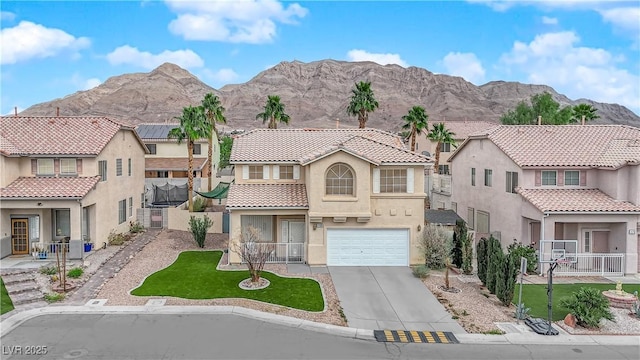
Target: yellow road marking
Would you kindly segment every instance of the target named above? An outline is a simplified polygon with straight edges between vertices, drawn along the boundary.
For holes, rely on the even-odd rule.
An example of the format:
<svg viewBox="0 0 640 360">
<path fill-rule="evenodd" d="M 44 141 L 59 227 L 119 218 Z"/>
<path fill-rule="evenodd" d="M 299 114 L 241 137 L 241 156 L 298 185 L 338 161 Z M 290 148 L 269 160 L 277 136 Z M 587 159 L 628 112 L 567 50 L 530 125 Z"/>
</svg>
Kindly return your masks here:
<svg viewBox="0 0 640 360">
<path fill-rule="evenodd" d="M 389 330 L 384 330 L 384 333 L 387 341 L 391 342 L 395 341 L 395 340 L 391 331 Z"/>
<path fill-rule="evenodd" d="M 430 332 L 425 331 L 421 332 L 423 333 L 428 343 L 429 342 L 435 342 L 435 340 Z"/>
<path fill-rule="evenodd" d="M 410 331 L 410 333 L 414 341 L 414 342 L 418 343 L 422 343 L 422 340 L 417 331 Z"/>
<path fill-rule="evenodd" d="M 400 342 L 408 342 L 408 339 L 404 331 L 397 331 L 397 332 Z"/>
<path fill-rule="evenodd" d="M 449 341 L 445 335 L 442 331 L 438 331 L 437 334 L 440 339 L 442 343 L 449 343 Z"/>
</svg>

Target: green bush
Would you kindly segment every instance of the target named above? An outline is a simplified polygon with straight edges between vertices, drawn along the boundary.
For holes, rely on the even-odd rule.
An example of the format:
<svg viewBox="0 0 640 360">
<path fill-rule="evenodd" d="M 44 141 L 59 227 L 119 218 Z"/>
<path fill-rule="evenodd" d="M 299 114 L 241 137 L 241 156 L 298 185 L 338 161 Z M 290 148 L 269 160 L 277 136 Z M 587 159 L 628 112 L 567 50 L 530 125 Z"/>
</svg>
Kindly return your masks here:
<svg viewBox="0 0 640 360">
<path fill-rule="evenodd" d="M 51 303 L 61 301 L 64 299 L 65 295 L 62 293 L 57 293 L 53 292 L 55 293 L 49 293 L 44 295 L 44 299 L 48 302 Z"/>
<path fill-rule="evenodd" d="M 54 275 L 58 273 L 57 268 L 54 266 L 44 266 L 39 269 L 39 271 L 40 273 L 46 275 Z"/>
<path fill-rule="evenodd" d="M 496 294 L 496 290 L 497 276 L 501 269 L 502 264 L 504 256 L 500 242 L 491 235 L 488 241 L 489 244 L 487 254 L 487 259 L 486 286 L 489 291 L 493 294 Z"/>
<path fill-rule="evenodd" d="M 82 276 L 84 271 L 83 270 L 82 268 L 76 267 L 71 269 L 67 272 L 67 276 L 71 278 L 78 278 Z"/>
<path fill-rule="evenodd" d="M 207 216 L 201 218 L 197 218 L 191 215 L 189 222 L 190 230 L 192 233 L 197 244 L 200 248 L 204 248 L 204 245 L 208 229 L 213 225 L 213 221 Z"/>
<path fill-rule="evenodd" d="M 137 221 L 130 221 L 129 227 L 129 231 L 132 233 L 136 233 L 143 232 L 144 230 L 144 226 Z"/>
<path fill-rule="evenodd" d="M 496 294 L 503 305 L 510 306 L 514 296 L 515 289 L 518 271 L 519 269 L 519 258 L 512 254 L 509 254 L 503 257 L 503 262 L 501 267 L 502 271 L 501 272 L 502 274 L 496 285 Z"/>
<path fill-rule="evenodd" d="M 442 226 L 434 224 L 427 224 L 424 228 L 419 244 L 420 249 L 422 250 L 425 258 L 425 265 L 432 269 L 441 269 L 445 267 L 445 259 L 450 256 L 452 245 L 452 241 L 451 239 L 442 228 Z"/>
<path fill-rule="evenodd" d="M 599 327 L 601 319 L 615 320 L 613 314 L 610 312 L 608 299 L 598 289 L 586 287 L 582 287 L 572 295 L 561 299 L 561 305 L 568 309 L 576 318 L 578 324 L 583 326 L 596 328 Z"/>
<path fill-rule="evenodd" d="M 204 212 L 204 211 L 206 207 L 207 199 L 206 199 L 203 197 L 198 196 L 195 200 L 193 206 L 193 211 L 196 212 Z"/>
<path fill-rule="evenodd" d="M 427 265 L 420 265 L 412 267 L 412 272 L 415 277 L 422 279 L 428 277 L 429 273 L 429 269 Z"/>
<path fill-rule="evenodd" d="M 118 246 L 123 245 L 126 239 L 124 235 L 125 234 L 117 233 L 112 230 L 108 236 L 108 244 L 111 245 Z"/>
<path fill-rule="evenodd" d="M 482 283 L 486 286 L 486 277 L 488 258 L 487 260 L 488 246 L 488 240 L 484 237 L 480 239 L 477 245 L 476 253 L 477 259 L 477 265 L 478 269 L 477 270 L 478 276 Z"/>
<path fill-rule="evenodd" d="M 466 237 L 467 231 L 464 221 L 458 220 L 454 231 L 453 236 L 451 256 L 452 262 L 457 268 L 461 268 L 463 263 L 463 242 Z"/>
<path fill-rule="evenodd" d="M 532 247 L 526 246 L 521 243 L 514 242 L 508 246 L 508 253 L 515 255 L 519 264 L 521 256 L 527 258 L 527 274 L 534 274 L 536 271 L 538 260 L 538 258 L 536 254 L 536 250 Z"/>
<path fill-rule="evenodd" d="M 473 253 L 472 236 L 465 231 L 465 235 L 462 242 L 462 267 L 463 273 L 468 275 L 472 273 L 473 269 L 473 264 L 472 266 L 473 258 Z"/>
</svg>

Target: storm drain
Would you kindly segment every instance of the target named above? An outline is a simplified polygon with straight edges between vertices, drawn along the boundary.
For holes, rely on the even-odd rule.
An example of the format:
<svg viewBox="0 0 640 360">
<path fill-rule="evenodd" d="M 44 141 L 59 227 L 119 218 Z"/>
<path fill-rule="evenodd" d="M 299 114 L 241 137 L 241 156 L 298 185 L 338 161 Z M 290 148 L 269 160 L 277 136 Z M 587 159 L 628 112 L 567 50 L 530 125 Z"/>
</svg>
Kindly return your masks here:
<svg viewBox="0 0 640 360">
<path fill-rule="evenodd" d="M 451 332 L 433 331 L 434 332 L 424 331 L 387 330 L 374 330 L 374 336 L 378 342 L 391 342 L 414 343 L 442 343 L 446 344 L 453 343 L 460 343 Z"/>
</svg>

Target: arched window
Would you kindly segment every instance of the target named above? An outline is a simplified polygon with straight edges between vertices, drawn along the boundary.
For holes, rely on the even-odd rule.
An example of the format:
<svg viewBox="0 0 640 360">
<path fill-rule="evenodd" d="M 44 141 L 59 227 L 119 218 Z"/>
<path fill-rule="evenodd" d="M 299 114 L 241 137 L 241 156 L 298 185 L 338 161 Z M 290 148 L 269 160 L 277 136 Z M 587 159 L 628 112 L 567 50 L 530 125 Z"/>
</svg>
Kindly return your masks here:
<svg viewBox="0 0 640 360">
<path fill-rule="evenodd" d="M 347 164 L 338 163 L 331 166 L 326 173 L 326 189 L 325 191 L 326 195 L 354 195 L 354 175 L 352 170 Z"/>
</svg>

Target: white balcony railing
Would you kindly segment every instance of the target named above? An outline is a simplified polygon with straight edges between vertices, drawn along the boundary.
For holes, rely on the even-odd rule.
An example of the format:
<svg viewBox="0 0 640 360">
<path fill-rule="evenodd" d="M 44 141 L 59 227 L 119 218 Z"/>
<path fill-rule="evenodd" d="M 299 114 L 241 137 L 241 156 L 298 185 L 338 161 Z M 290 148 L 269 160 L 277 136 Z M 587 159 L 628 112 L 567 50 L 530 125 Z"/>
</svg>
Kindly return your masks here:
<svg viewBox="0 0 640 360">
<path fill-rule="evenodd" d="M 560 276 L 624 276 L 624 253 L 578 253 L 576 254 L 566 254 L 565 257 L 575 259 L 576 263 L 559 264 L 553 274 Z"/>
<path fill-rule="evenodd" d="M 266 263 L 305 263 L 305 258 L 304 253 L 305 247 L 305 243 L 252 243 L 251 247 L 259 246 L 263 252 L 269 253 Z"/>
</svg>

